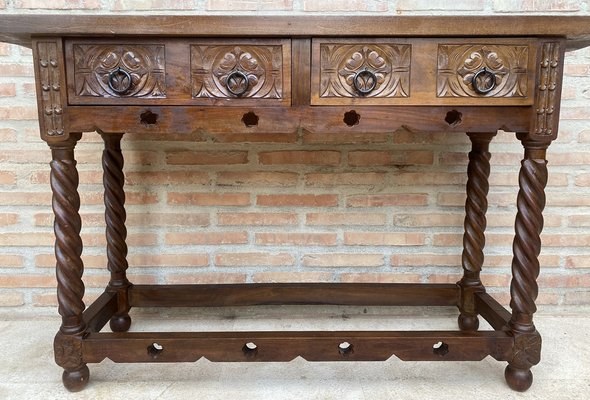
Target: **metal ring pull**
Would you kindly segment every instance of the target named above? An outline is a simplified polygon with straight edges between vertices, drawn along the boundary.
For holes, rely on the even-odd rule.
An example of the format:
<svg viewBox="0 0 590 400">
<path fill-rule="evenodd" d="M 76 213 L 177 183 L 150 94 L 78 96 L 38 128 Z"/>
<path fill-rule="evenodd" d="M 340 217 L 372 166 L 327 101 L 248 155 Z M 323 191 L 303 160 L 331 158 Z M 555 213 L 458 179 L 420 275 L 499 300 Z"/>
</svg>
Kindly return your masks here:
<svg viewBox="0 0 590 400">
<path fill-rule="evenodd" d="M 471 81 L 474 91 L 480 94 L 487 94 L 495 88 L 496 84 L 496 78 L 495 74 L 484 67 L 474 74 Z"/>
<path fill-rule="evenodd" d="M 132 84 L 132 78 L 129 72 L 119 66 L 118 68 L 110 72 L 108 76 L 108 84 L 110 89 L 114 92 L 118 94 L 123 94 L 127 92 L 131 88 Z"/>
<path fill-rule="evenodd" d="M 365 95 L 370 93 L 376 88 L 377 82 L 377 76 L 372 72 L 366 69 L 362 69 L 364 70 L 359 71 L 354 75 L 353 82 L 354 87 L 361 95 Z"/>
<path fill-rule="evenodd" d="M 227 76 L 226 87 L 230 93 L 236 96 L 241 96 L 247 92 L 249 88 L 249 80 L 247 75 L 239 70 L 235 70 Z"/>
</svg>

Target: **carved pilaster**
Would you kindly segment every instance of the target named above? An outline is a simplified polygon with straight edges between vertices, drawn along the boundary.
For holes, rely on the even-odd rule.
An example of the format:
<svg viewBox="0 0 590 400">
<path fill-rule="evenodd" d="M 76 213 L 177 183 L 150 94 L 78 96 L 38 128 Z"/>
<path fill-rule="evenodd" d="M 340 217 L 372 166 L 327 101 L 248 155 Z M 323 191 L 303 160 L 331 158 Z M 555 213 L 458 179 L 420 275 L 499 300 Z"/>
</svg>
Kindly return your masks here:
<svg viewBox="0 0 590 400">
<path fill-rule="evenodd" d="M 130 284 L 126 276 L 126 271 L 128 267 L 127 256 L 128 249 L 126 242 L 127 232 L 125 224 L 126 218 L 123 165 L 124 167 L 124 160 L 121 150 L 120 142 L 123 135 L 119 133 L 101 133 L 105 145 L 102 158 L 105 212 L 108 266 L 111 276 L 108 288 L 118 290 L 118 310 L 111 320 L 110 326 L 113 331 L 128 331 L 131 321 L 128 314 L 129 306 L 126 291 Z"/>
<path fill-rule="evenodd" d="M 462 330 L 477 330 L 479 323 L 475 307 L 474 296 L 475 291 L 485 291 L 480 279 L 480 273 L 484 259 L 483 251 L 485 244 L 486 214 L 488 205 L 487 198 L 489 187 L 490 162 L 489 143 L 496 133 L 468 133 L 472 144 L 472 149 L 469 154 L 468 177 L 466 188 L 467 197 L 465 207 L 466 214 L 464 224 L 462 263 L 464 274 L 459 284 L 461 291 L 459 325 Z"/>
<path fill-rule="evenodd" d="M 515 225 L 515 238 L 513 244 L 512 279 L 510 288 L 512 317 L 507 327 L 508 331 L 514 336 L 515 341 L 512 358 L 505 373 L 508 384 L 515 390 L 524 391 L 532 384 L 532 374 L 529 369 L 540 361 L 541 339 L 533 323 L 533 315 L 537 309 L 535 303 L 538 293 L 538 286 L 536 280 L 540 271 L 540 267 L 538 259 L 541 247 L 540 235 L 543 227 L 543 217 L 542 212 L 545 205 L 545 194 L 544 190 L 548 179 L 546 156 L 547 142 L 534 142 L 527 136 L 521 136 L 525 150 L 525 156 L 521 163 L 519 178 L 519 191 L 517 199 L 517 213 Z"/>
<path fill-rule="evenodd" d="M 542 44 L 540 51 L 539 67 L 537 77 L 535 99 L 535 113 L 533 121 L 533 132 L 535 135 L 556 136 L 559 117 L 559 108 L 561 92 L 561 70 L 563 63 L 563 56 L 561 46 L 559 42 L 547 42 Z"/>
</svg>

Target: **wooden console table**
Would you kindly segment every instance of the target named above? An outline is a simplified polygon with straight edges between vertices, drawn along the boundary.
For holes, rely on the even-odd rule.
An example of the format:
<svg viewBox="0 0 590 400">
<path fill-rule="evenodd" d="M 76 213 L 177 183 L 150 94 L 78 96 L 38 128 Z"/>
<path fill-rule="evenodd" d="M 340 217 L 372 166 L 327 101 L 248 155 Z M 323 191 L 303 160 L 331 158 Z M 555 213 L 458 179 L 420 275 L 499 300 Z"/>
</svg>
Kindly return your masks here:
<svg viewBox="0 0 590 400">
<path fill-rule="evenodd" d="M 108 358 L 116 362 L 192 362 L 204 357 L 212 361 L 289 361 L 300 355 L 308 361 L 385 360 L 394 355 L 403 360 L 481 360 L 487 356 L 509 363 L 504 374 L 511 389 L 525 391 L 532 383 L 531 367 L 540 361 L 541 339 L 533 324 L 545 199 L 547 146 L 557 137 L 564 51 L 590 45 L 590 17 L 475 17 L 364 17 L 110 16 L 0 15 L 0 40 L 33 48 L 41 137 L 50 147 L 59 310 L 63 323 L 55 338 L 55 361 L 64 368 L 63 383 L 71 391 L 83 390 L 89 379 L 88 365 Z M 271 133 L 302 127 L 319 133 L 392 131 L 402 126 L 428 132 L 467 132 L 473 145 L 469 156 L 462 278 L 457 284 L 315 284 L 133 285 L 127 278 L 124 176 L 120 142 L 125 131 L 158 136 L 167 132 L 186 133 L 200 129 L 227 132 Z M 459 331 L 208 332 L 130 333 L 130 307 L 229 306 L 267 304 L 309 304 L 458 306 Z M 480 278 L 484 252 L 489 167 L 489 144 L 498 129 L 515 132 L 525 151 L 520 167 L 512 272 L 510 313 L 487 294 Z M 80 204 L 74 148 L 83 131 L 102 134 L 108 266 L 112 277 L 104 293 L 87 308 L 84 303 Z M 488 321 L 494 331 L 478 331 L 478 314 Z M 113 333 L 99 332 L 108 321 Z"/>
</svg>

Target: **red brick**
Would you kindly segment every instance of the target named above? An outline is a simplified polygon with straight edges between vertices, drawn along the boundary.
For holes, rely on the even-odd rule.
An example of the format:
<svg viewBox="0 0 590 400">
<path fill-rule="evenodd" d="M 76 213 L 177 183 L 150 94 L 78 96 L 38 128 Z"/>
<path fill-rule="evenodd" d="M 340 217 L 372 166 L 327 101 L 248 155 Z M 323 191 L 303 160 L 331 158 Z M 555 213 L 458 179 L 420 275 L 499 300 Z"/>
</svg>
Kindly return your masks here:
<svg viewBox="0 0 590 400">
<path fill-rule="evenodd" d="M 306 267 L 379 267 L 384 265 L 384 257 L 380 254 L 368 254 L 346 253 L 331 253 L 329 254 L 307 254 L 303 256 L 302 265 Z"/>
<path fill-rule="evenodd" d="M 396 9 L 400 11 L 428 11 L 432 12 L 433 10 L 454 11 L 462 11 L 464 10 L 475 11 L 484 9 L 484 0 L 456 0 L 452 2 L 441 0 L 398 0 Z"/>
<path fill-rule="evenodd" d="M 420 233 L 401 233 L 393 232 L 395 233 L 373 232 L 344 232 L 344 243 L 348 245 L 375 246 L 416 246 L 425 244 L 425 235 Z"/>
<path fill-rule="evenodd" d="M 481 278 L 484 285 L 490 287 L 508 287 L 511 279 L 509 275 L 482 274 Z M 428 276 L 428 283 L 455 283 L 461 279 L 462 275 L 460 274 L 435 274 Z"/>
<path fill-rule="evenodd" d="M 310 173 L 305 175 L 306 185 L 320 187 L 329 187 L 345 185 L 352 185 L 373 186 L 386 184 L 385 183 L 386 174 L 381 172 L 374 172 L 358 173 Z"/>
<path fill-rule="evenodd" d="M 297 173 L 283 172 L 233 172 L 226 171 L 217 173 L 217 185 L 224 186 L 239 186 L 250 185 L 274 187 L 287 187 L 297 185 L 299 176 Z"/>
<path fill-rule="evenodd" d="M 272 152 L 261 152 L 258 154 L 260 164 L 267 165 L 280 165 L 284 164 L 289 165 L 330 165 L 334 166 L 340 164 L 341 153 L 337 151 L 274 151 Z"/>
<path fill-rule="evenodd" d="M 255 242 L 259 245 L 289 245 L 312 246 L 332 246 L 336 245 L 337 239 L 336 233 L 255 233 Z"/>
<path fill-rule="evenodd" d="M 126 184 L 131 186 L 138 185 L 208 185 L 210 182 L 209 174 L 205 172 L 189 171 L 144 171 L 140 172 L 127 172 L 125 177 L 126 179 Z"/>
<path fill-rule="evenodd" d="M 52 233 L 29 232 L 23 233 L 0 233 L 0 246 L 18 246 L 29 247 L 48 246 L 52 246 L 54 242 L 54 237 Z"/>
<path fill-rule="evenodd" d="M 563 191 L 546 191 L 546 197 L 547 205 L 554 207 L 571 207 L 586 206 L 590 206 L 590 196 L 583 194 L 570 193 Z"/>
<path fill-rule="evenodd" d="M 154 246 L 157 242 L 157 238 L 156 234 L 150 233 L 134 233 L 128 235 L 126 241 L 129 246 Z M 102 247 L 106 246 L 106 239 L 104 233 L 96 234 L 92 233 L 83 233 L 81 236 L 85 247 Z"/>
<path fill-rule="evenodd" d="M 542 1 L 526 0 L 494 0 L 493 6 L 495 11 L 504 12 L 522 12 L 527 11 L 531 12 L 552 11 L 576 11 L 580 10 L 580 2 L 577 0 L 546 0 Z"/>
<path fill-rule="evenodd" d="M 257 195 L 257 205 L 262 206 L 287 207 L 334 207 L 338 205 L 338 196 L 330 194 L 320 195 L 300 195 L 293 194 L 289 195 Z"/>
<path fill-rule="evenodd" d="M 34 293 L 32 297 L 32 305 L 36 307 L 54 307 L 58 306 L 57 297 L 55 291 L 51 291 L 51 293 Z M 97 291 L 90 289 L 85 292 L 83 299 L 84 303 L 88 305 L 94 302 L 100 295 L 103 291 Z"/>
<path fill-rule="evenodd" d="M 275 254 L 259 252 L 252 252 L 248 253 L 219 253 L 215 255 L 215 265 L 223 267 L 266 266 L 290 266 L 295 263 L 295 259 L 291 254 L 285 253 L 279 253 Z"/>
<path fill-rule="evenodd" d="M 541 238 L 542 240 L 542 245 L 545 247 L 583 247 L 590 246 L 590 234 L 542 234 Z"/>
<path fill-rule="evenodd" d="M 581 291 L 567 292 L 564 299 L 564 304 L 571 305 L 590 305 L 590 290 L 585 291 Z"/>
<path fill-rule="evenodd" d="M 85 269 L 99 269 L 104 270 L 107 265 L 107 259 L 106 254 L 98 255 L 91 255 L 82 253 L 82 258 Z M 55 268 L 56 264 L 56 259 L 54 254 L 39 254 L 35 256 L 35 266 L 39 268 Z"/>
<path fill-rule="evenodd" d="M 388 133 L 366 133 L 350 132 L 328 133 L 317 133 L 305 131 L 303 137 L 303 143 L 310 144 L 357 144 L 380 143 L 388 142 Z"/>
<path fill-rule="evenodd" d="M 490 206 L 504 207 L 509 206 L 514 206 L 516 203 L 517 193 L 516 192 L 508 192 L 504 193 L 500 192 L 493 192 L 488 195 L 488 202 Z M 463 192 L 443 192 L 438 194 L 437 203 L 440 206 L 459 206 L 463 208 L 465 206 L 466 194 Z"/>
<path fill-rule="evenodd" d="M 21 306 L 25 304 L 24 299 L 24 294 L 19 292 L 14 293 L 8 292 L 10 293 L 4 293 L 0 294 L 0 307 L 14 307 Z"/>
<path fill-rule="evenodd" d="M 225 226 L 233 226 L 237 225 L 242 226 L 246 225 L 257 226 L 272 226 L 295 225 L 298 223 L 298 219 L 297 214 L 291 213 L 222 213 L 218 215 L 218 225 Z"/>
<path fill-rule="evenodd" d="M 565 260 L 565 264 L 566 268 L 590 268 L 590 255 L 586 254 L 581 254 L 583 255 L 573 255 L 567 256 Z"/>
<path fill-rule="evenodd" d="M 304 0 L 303 6 L 305 11 L 310 12 L 340 12 L 347 11 L 351 12 L 360 11 L 388 11 L 388 2 L 384 0 Z"/>
<path fill-rule="evenodd" d="M 433 151 L 351 151 L 348 156 L 348 163 L 352 166 L 397 166 L 420 165 L 429 165 L 433 164 Z"/>
<path fill-rule="evenodd" d="M 34 75 L 32 63 L 28 64 L 2 63 L 2 77 L 33 77 Z"/>
<path fill-rule="evenodd" d="M 100 9 L 100 0 L 54 0 L 48 3 L 46 0 L 18 0 L 14 3 L 16 8 L 31 9 L 51 9 L 55 10 L 76 9 Z"/>
<path fill-rule="evenodd" d="M 412 267 L 435 266 L 448 266 L 457 267 L 461 266 L 461 258 L 460 254 L 449 255 L 443 254 L 429 254 L 419 253 L 417 254 L 396 254 L 392 255 L 390 260 L 392 267 Z"/>
<path fill-rule="evenodd" d="M 347 207 L 380 207 L 403 206 L 420 206 L 427 205 L 428 198 L 428 194 L 380 194 L 378 195 L 358 195 L 348 196 L 347 201 Z"/>
<path fill-rule="evenodd" d="M 0 83 L 0 97 L 12 97 L 16 96 L 16 85 L 13 83 Z"/>
<path fill-rule="evenodd" d="M 129 264 L 133 267 L 204 267 L 209 265 L 209 258 L 207 254 L 133 254 L 128 257 Z"/>
<path fill-rule="evenodd" d="M 0 142 L 16 142 L 17 138 L 17 135 L 15 130 L 14 129 L 4 128 L 0 128 Z"/>
<path fill-rule="evenodd" d="M 456 132 L 438 133 L 411 132 L 407 130 L 402 129 L 397 131 L 393 135 L 393 143 L 396 144 L 427 144 L 426 145 L 441 144 L 445 146 L 462 144 L 465 145 L 469 143 L 469 140 L 466 134 Z"/>
<path fill-rule="evenodd" d="M 0 287 L 5 288 L 52 288 L 56 286 L 56 279 L 54 275 L 19 274 L 17 275 L 0 275 Z"/>
<path fill-rule="evenodd" d="M 178 152 L 168 152 L 166 159 L 167 164 L 172 165 L 220 165 L 243 164 L 248 163 L 248 151 L 180 151 Z"/>
<path fill-rule="evenodd" d="M 358 213 L 330 213 L 326 212 L 324 213 L 308 213 L 306 216 L 306 225 L 310 225 L 314 226 L 318 225 L 323 226 L 368 226 L 370 225 L 375 226 L 386 225 L 387 216 L 384 214 Z"/>
<path fill-rule="evenodd" d="M 124 149 L 125 165 L 143 165 L 141 166 L 157 164 L 159 155 L 156 151 L 153 151 Z M 78 163 L 83 165 L 90 164 L 102 164 L 102 151 L 96 150 L 81 149 L 76 151 L 75 155 Z M 51 154 L 46 151 L 47 156 Z"/>
<path fill-rule="evenodd" d="M 590 287 L 590 273 L 583 273 L 585 274 L 569 275 L 545 274 L 541 274 L 537 280 L 540 287 L 561 288 L 585 288 Z"/>
<path fill-rule="evenodd" d="M 266 143 L 297 143 L 297 133 L 220 133 L 218 132 L 214 133 L 208 132 L 207 135 L 213 142 L 220 143 Z"/>
<path fill-rule="evenodd" d="M 250 195 L 247 193 L 198 193 L 190 192 L 186 193 L 176 192 L 168 192 L 168 204 L 175 205 L 185 205 L 208 206 L 246 206 L 250 205 Z"/>
<path fill-rule="evenodd" d="M 326 272 L 264 272 L 253 274 L 252 281 L 256 283 L 277 283 L 275 282 L 283 283 L 296 282 L 294 283 L 303 282 L 331 282 L 333 279 L 333 274 Z"/>
<path fill-rule="evenodd" d="M 415 185 L 460 185 L 464 186 L 467 181 L 467 177 L 466 173 L 431 172 L 403 172 L 393 175 L 392 180 L 394 185 L 414 186 Z"/>
<path fill-rule="evenodd" d="M 0 216 L 0 226 L 4 226 L 13 225 L 17 224 L 19 220 L 19 215 L 15 213 L 1 213 Z"/>
<path fill-rule="evenodd" d="M 131 11 L 129 10 L 138 11 L 163 10 L 191 10 L 194 6 L 194 1 L 190 0 L 115 0 L 113 7 L 113 11 Z"/>
<path fill-rule="evenodd" d="M 248 232 L 181 232 L 179 233 L 167 233 L 165 236 L 165 242 L 169 245 L 210 245 L 233 244 L 243 244 L 248 243 Z"/>
<path fill-rule="evenodd" d="M 404 274 L 382 273 L 376 274 L 372 273 L 356 274 L 349 273 L 345 273 L 340 276 L 340 281 L 346 283 L 421 283 L 421 275 L 417 274 Z"/>
<path fill-rule="evenodd" d="M 420 214 L 414 213 L 416 214 L 394 214 L 393 221 L 393 226 L 410 227 L 416 227 L 461 226 L 464 220 L 464 214 L 442 213 L 436 213 Z"/>
<path fill-rule="evenodd" d="M 24 264 L 24 260 L 22 256 L 18 255 L 6 254 L 0 254 L 0 268 L 22 268 Z"/>
<path fill-rule="evenodd" d="M 165 277 L 166 284 L 219 284 L 242 283 L 246 283 L 246 275 L 238 273 L 197 273 L 193 274 L 170 274 Z"/>
<path fill-rule="evenodd" d="M 4 152 L 0 154 L 0 162 L 19 163 L 24 163 L 28 164 L 33 163 L 49 164 L 51 157 L 51 153 L 46 150 L 12 150 L 9 152 Z"/>
<path fill-rule="evenodd" d="M 0 201 L 2 205 L 39 205 L 46 206 L 51 204 L 51 193 L 43 192 L 0 192 Z"/>
<path fill-rule="evenodd" d="M 19 121 L 24 120 L 37 120 L 37 111 L 35 107 L 19 106 L 7 106 L 5 107 L 0 107 L 0 120 L 15 120 Z"/>
<path fill-rule="evenodd" d="M 293 9 L 293 0 L 219 0 L 208 0 L 206 8 L 209 11 L 285 11 Z"/>
</svg>

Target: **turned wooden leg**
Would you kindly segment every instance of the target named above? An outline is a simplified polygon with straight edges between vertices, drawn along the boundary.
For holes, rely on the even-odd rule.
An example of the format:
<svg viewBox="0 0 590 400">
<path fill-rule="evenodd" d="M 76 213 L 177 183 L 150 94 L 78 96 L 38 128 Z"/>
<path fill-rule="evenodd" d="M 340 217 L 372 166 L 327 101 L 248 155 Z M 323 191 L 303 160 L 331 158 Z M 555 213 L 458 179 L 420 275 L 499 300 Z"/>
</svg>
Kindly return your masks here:
<svg viewBox="0 0 590 400">
<path fill-rule="evenodd" d="M 128 249 L 126 243 L 127 230 L 125 225 L 126 215 L 125 206 L 124 177 L 123 170 L 124 160 L 121 150 L 120 144 L 123 134 L 117 133 L 101 133 L 105 145 L 102 158 L 106 230 L 108 267 L 111 274 L 108 290 L 115 290 L 118 294 L 118 310 L 110 321 L 110 329 L 115 332 L 125 332 L 130 328 L 131 320 L 129 313 L 129 304 L 127 293 L 130 283 L 125 275 L 128 267 L 127 256 Z"/>
<path fill-rule="evenodd" d="M 466 214 L 464 224 L 462 263 L 464 273 L 462 279 L 458 283 L 461 289 L 461 294 L 459 306 L 460 314 L 458 318 L 459 329 L 467 331 L 476 331 L 480 325 L 475 304 L 474 293 L 486 291 L 480 279 L 480 274 L 484 259 L 484 255 L 486 219 L 485 215 L 488 207 L 487 196 L 489 188 L 488 178 L 490 173 L 490 161 L 489 143 L 497 133 L 493 133 L 468 133 L 473 148 L 469 154 L 468 177 L 466 188 L 467 197 L 465 207 Z"/>
<path fill-rule="evenodd" d="M 505 377 L 508 384 L 512 389 L 519 391 L 525 391 L 532 385 L 533 377 L 530 368 L 540 362 L 541 338 L 533 323 L 533 315 L 536 311 L 535 301 L 538 294 L 538 286 L 536 282 L 540 269 L 538 258 L 541 247 L 540 233 L 543 227 L 543 219 L 542 212 L 545 205 L 545 196 L 544 189 L 546 185 L 548 176 L 547 170 L 546 151 L 549 143 L 545 142 L 539 143 L 532 141 L 523 135 L 520 139 L 523 143 L 525 150 L 524 158 L 521 163 L 519 178 L 519 191 L 517 201 L 517 214 L 515 224 L 515 238 L 513 244 L 512 279 L 510 288 L 512 316 L 507 328 L 514 338 L 514 346 L 511 359 L 505 371 Z"/>
<path fill-rule="evenodd" d="M 82 338 L 85 333 L 86 327 L 82 314 L 85 308 L 83 297 L 85 288 L 82 279 L 84 267 L 81 257 L 83 245 L 80 237 L 81 219 L 79 214 L 80 198 L 77 190 L 78 184 L 78 175 L 74 153 L 74 148 L 81 135 L 77 134 L 71 134 L 68 140 L 49 144 L 52 154 L 50 182 L 53 195 L 52 206 L 55 217 L 54 225 L 57 285 L 58 309 L 62 319 L 61 327 L 54 340 L 55 359 L 57 364 L 65 369 L 62 377 L 64 386 L 71 391 L 80 391 L 87 385 L 89 377 L 89 371 L 82 358 Z"/>
</svg>

